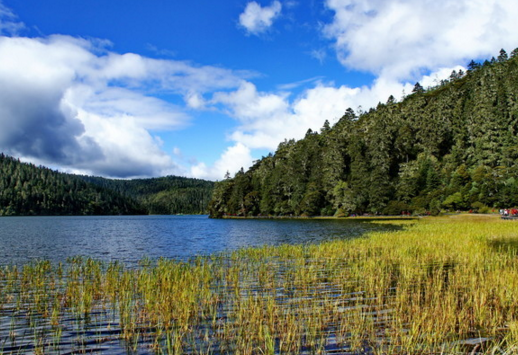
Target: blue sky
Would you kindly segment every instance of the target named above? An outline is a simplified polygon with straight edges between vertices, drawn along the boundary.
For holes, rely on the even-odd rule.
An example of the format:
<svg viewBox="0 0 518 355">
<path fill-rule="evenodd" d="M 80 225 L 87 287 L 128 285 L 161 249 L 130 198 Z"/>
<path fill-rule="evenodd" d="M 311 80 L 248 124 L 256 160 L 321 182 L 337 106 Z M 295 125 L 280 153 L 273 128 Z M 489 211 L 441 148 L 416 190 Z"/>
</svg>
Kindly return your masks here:
<svg viewBox="0 0 518 355">
<path fill-rule="evenodd" d="M 327 118 L 333 124 L 348 107 L 368 109 L 392 94 L 398 98 L 411 91 L 415 82 L 431 85 L 466 65 L 472 59 L 482 60 L 497 55 L 501 48 L 511 51 L 518 46 L 518 4 L 513 0 L 458 0 L 358 0 L 288 1 L 202 0 L 188 2 L 167 0 L 0 0 L 0 135 L 0 151 L 33 162 L 65 171 L 119 178 L 163 176 L 169 174 L 217 180 L 222 178 L 227 170 L 233 173 L 272 151 L 285 139 L 302 138 L 309 127 L 317 131 Z"/>
</svg>

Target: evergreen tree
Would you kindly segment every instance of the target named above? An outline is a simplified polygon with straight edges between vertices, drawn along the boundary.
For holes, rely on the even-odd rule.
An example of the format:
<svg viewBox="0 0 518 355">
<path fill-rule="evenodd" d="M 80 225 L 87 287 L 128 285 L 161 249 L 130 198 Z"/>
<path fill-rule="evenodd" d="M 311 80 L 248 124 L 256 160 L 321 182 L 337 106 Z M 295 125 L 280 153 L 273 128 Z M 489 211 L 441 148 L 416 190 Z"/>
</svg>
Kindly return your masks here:
<svg viewBox="0 0 518 355">
<path fill-rule="evenodd" d="M 122 180 L 115 180 L 93 177 L 59 173 L 44 167 L 37 167 L 32 164 L 25 164 L 11 157 L 0 154 L 0 215 L 108 215 L 131 214 L 149 214 L 200 213 L 206 212 L 212 195 L 213 183 L 208 181 L 175 177 L 169 177 L 150 179 Z"/>
<path fill-rule="evenodd" d="M 209 210 L 216 217 L 223 209 L 234 214 L 245 208 L 247 215 L 334 214 L 340 215 L 369 212 L 399 213 L 405 211 L 437 213 L 440 209 L 468 209 L 474 206 L 487 206 L 518 205 L 518 99 L 518 57 L 515 49 L 509 58 L 502 50 L 497 60 L 487 61 L 482 66 L 471 60 L 467 76 L 459 71 L 435 87 L 424 90 L 417 82 L 414 93 L 398 104 L 392 95 L 386 103 L 362 113 L 359 118 L 350 107 L 334 126 L 325 123 L 319 134 L 309 130 L 304 139 L 297 141 L 286 141 L 280 145 L 275 154 L 259 160 L 253 168 L 226 182 L 226 186 L 237 183 L 248 182 L 233 191 L 238 195 L 224 194 L 221 186 L 212 198 L 217 208 Z"/>
</svg>

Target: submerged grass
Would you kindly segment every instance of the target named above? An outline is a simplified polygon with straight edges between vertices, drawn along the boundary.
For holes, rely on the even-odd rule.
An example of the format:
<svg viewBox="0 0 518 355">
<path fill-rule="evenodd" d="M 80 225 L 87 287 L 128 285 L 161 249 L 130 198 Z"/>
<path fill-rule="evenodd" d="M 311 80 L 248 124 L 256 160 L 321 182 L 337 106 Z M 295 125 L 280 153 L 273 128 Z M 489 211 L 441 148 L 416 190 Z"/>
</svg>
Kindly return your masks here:
<svg viewBox="0 0 518 355">
<path fill-rule="evenodd" d="M 169 260 L 143 260 L 137 269 L 129 269 L 118 263 L 105 264 L 88 258 L 72 258 L 64 265 L 52 265 L 45 260 L 20 267 L 10 266 L 0 268 L 0 354 L 23 353 L 40 354 L 101 351 L 160 354 L 437 354 L 518 354 L 518 229 L 515 223 L 484 216 L 456 216 L 424 219 L 420 221 L 390 221 L 404 226 L 403 231 L 375 232 L 354 240 L 333 241 L 315 245 L 289 245 L 244 249 L 230 254 L 196 258 L 188 262 Z"/>
</svg>

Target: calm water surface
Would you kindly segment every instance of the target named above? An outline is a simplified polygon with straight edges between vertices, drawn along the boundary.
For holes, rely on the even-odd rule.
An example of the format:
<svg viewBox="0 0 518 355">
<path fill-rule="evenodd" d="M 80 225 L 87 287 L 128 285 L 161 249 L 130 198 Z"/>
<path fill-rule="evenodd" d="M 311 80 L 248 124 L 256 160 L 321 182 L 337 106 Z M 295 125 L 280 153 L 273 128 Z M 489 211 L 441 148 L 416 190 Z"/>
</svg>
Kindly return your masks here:
<svg viewBox="0 0 518 355">
<path fill-rule="evenodd" d="M 276 245 L 288 243 L 313 243 L 336 238 L 346 238 L 357 237 L 369 230 L 383 227 L 371 223 L 346 220 L 218 220 L 210 219 L 206 216 L 104 216 L 82 217 L 0 217 L 0 265 L 13 264 L 22 264 L 35 259 L 48 259 L 55 262 L 64 261 L 71 256 L 84 255 L 107 261 L 118 260 L 131 265 L 136 263 L 144 257 L 156 258 L 161 257 L 183 259 L 198 255 L 206 255 L 245 247 L 265 245 Z"/>
</svg>

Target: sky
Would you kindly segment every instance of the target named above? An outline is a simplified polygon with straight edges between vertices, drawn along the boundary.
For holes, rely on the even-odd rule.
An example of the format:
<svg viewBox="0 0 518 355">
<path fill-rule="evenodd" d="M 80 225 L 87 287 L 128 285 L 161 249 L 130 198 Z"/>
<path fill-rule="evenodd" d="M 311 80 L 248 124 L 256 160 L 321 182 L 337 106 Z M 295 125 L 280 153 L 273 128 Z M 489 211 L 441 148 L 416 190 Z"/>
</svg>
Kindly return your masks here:
<svg viewBox="0 0 518 355">
<path fill-rule="evenodd" d="M 192 0 L 0 0 L 0 152 L 40 165 L 66 172 L 125 179 L 174 175 L 221 181 L 228 170 L 231 175 L 271 152 L 286 139 L 301 139 L 309 128 L 317 132 L 327 119 L 333 125 L 350 106 L 356 111 L 367 110 L 392 95 L 400 101 L 419 82 L 424 86 L 432 86 L 455 70 L 464 69 L 471 60 L 482 61 L 498 55 L 502 47 L 509 53 L 518 46 L 518 2 L 514 0 L 283 0 Z"/>
</svg>

